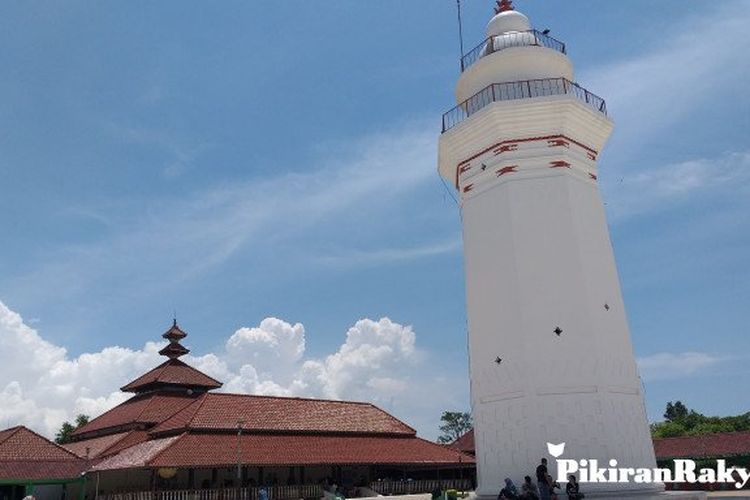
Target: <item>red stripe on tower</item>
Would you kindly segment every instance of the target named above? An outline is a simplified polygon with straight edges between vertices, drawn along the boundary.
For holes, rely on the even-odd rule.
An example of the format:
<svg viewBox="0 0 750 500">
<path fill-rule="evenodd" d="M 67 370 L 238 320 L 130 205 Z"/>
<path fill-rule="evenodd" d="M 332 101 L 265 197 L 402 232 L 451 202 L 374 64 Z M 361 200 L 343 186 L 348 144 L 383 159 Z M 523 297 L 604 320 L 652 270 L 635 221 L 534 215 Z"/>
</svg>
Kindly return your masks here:
<svg viewBox="0 0 750 500">
<path fill-rule="evenodd" d="M 571 164 L 563 160 L 556 160 L 558 161 L 554 161 L 550 162 L 550 167 L 548 168 L 571 168 Z"/>
<path fill-rule="evenodd" d="M 548 147 L 564 147 L 569 148 L 571 144 L 567 141 L 562 139 L 553 139 L 547 141 L 548 145 Z"/>
<path fill-rule="evenodd" d="M 498 155 L 505 152 L 513 151 L 517 150 L 518 146 L 518 144 L 508 144 L 500 147 L 494 150 L 496 156 L 497 155 Z"/>
<path fill-rule="evenodd" d="M 517 171 L 518 166 L 516 165 L 512 165 L 514 166 L 507 166 L 500 169 L 496 170 L 497 177 L 510 173 L 516 173 Z"/>
</svg>

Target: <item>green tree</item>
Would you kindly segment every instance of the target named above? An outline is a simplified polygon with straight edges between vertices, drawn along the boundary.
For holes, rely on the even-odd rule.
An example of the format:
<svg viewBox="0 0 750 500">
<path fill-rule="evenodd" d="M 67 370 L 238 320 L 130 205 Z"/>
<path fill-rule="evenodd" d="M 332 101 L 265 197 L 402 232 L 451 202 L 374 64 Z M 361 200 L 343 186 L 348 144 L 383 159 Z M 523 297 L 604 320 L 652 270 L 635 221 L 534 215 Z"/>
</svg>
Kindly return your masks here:
<svg viewBox="0 0 750 500">
<path fill-rule="evenodd" d="M 688 415 L 688 408 L 679 400 L 674 403 L 669 401 L 666 406 L 666 410 L 663 416 L 665 420 L 669 422 L 673 422 L 682 419 Z"/>
<path fill-rule="evenodd" d="M 468 431 L 472 429 L 473 425 L 470 413 L 464 412 L 456 412 L 444 411 L 440 419 L 442 423 L 439 428 L 442 434 L 438 438 L 438 442 L 445 444 L 453 442 Z"/>
<path fill-rule="evenodd" d="M 667 403 L 664 415 L 665 421 L 652 424 L 651 428 L 652 436 L 656 438 L 684 436 L 694 436 L 724 432 L 750 431 L 750 412 L 735 416 L 720 417 L 714 416 L 706 416 L 689 408 L 680 401 L 673 403 L 671 401 Z"/>
<path fill-rule="evenodd" d="M 62 424 L 60 430 L 56 433 L 55 440 L 56 443 L 61 444 L 70 443 L 72 435 L 77 429 L 85 425 L 89 422 L 89 417 L 86 415 L 80 414 L 75 417 L 74 424 L 66 421 Z"/>
<path fill-rule="evenodd" d="M 678 422 L 659 422 L 651 425 L 652 437 L 657 438 L 677 437 L 685 434 L 686 430 L 682 424 Z"/>
</svg>

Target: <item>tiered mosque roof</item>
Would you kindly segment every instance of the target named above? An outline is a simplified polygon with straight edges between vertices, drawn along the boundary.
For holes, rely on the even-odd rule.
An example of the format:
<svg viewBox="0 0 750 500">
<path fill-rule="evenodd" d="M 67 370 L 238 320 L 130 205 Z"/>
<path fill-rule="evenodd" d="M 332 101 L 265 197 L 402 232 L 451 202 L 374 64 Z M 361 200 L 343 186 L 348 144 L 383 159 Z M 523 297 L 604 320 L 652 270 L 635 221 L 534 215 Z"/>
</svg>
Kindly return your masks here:
<svg viewBox="0 0 750 500">
<path fill-rule="evenodd" d="M 473 456 L 418 438 L 414 429 L 371 403 L 331 400 L 219 393 L 210 392 L 221 387 L 222 383 L 177 359 L 190 351 L 179 343 L 188 335 L 175 323 L 162 336 L 170 342 L 160 353 L 169 359 L 157 367 L 122 387 L 122 391 L 136 393 L 132 398 L 94 419 L 73 434 L 74 442 L 65 446 L 79 456 L 93 460 L 94 470 L 173 467 L 217 467 L 235 464 L 240 449 L 242 464 L 262 466 L 344 464 L 443 465 L 473 464 Z"/>
</svg>

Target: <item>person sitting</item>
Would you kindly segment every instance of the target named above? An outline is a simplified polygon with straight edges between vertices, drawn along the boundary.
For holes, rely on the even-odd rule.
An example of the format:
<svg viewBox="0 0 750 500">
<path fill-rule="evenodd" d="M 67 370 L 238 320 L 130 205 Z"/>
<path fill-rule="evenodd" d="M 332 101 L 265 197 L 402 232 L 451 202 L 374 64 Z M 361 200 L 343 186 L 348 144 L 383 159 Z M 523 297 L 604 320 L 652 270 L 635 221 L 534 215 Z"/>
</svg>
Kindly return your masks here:
<svg viewBox="0 0 750 500">
<path fill-rule="evenodd" d="M 434 500 L 439 500 L 443 493 L 441 487 L 438 483 L 434 488 L 431 493 L 431 499 Z"/>
<path fill-rule="evenodd" d="M 547 483 L 550 489 L 550 496 L 551 500 L 558 500 L 558 495 L 556 490 L 561 490 L 561 487 L 559 483 L 553 479 L 551 475 L 547 474 Z"/>
<path fill-rule="evenodd" d="M 503 499 L 514 500 L 518 498 L 518 493 L 517 489 L 510 478 L 505 478 L 505 486 L 500 492 L 497 499 Z"/>
<path fill-rule="evenodd" d="M 524 482 L 522 486 L 520 498 L 527 500 L 539 500 L 539 494 L 537 486 L 532 480 L 530 476 L 526 475 L 524 479 Z"/>
<path fill-rule="evenodd" d="M 579 500 L 584 498 L 584 494 L 580 493 L 579 488 L 579 484 L 577 481 L 575 476 L 571 474 L 569 477 L 569 480 L 566 486 L 566 493 L 569 500 Z"/>
</svg>

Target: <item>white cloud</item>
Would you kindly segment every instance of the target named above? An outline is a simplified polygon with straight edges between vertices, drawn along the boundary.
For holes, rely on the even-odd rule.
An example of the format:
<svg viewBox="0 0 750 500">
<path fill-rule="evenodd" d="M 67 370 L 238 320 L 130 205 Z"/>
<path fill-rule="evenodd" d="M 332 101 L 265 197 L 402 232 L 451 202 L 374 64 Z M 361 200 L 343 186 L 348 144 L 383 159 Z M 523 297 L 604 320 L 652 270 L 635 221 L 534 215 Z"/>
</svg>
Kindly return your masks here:
<svg viewBox="0 0 750 500">
<path fill-rule="evenodd" d="M 647 47 L 633 55 L 590 68 L 580 76 L 581 83 L 606 99 L 609 113 L 615 123 L 615 130 L 601 161 L 602 173 L 600 177 L 609 215 L 614 223 L 638 214 L 671 207 L 692 195 L 714 189 L 730 196 L 736 191 L 734 181 L 748 185 L 748 152 L 743 144 L 733 152 L 719 153 L 704 137 L 710 124 L 736 130 L 748 127 L 747 96 L 741 85 L 750 78 L 750 65 L 741 63 L 750 51 L 750 39 L 746 35 L 746 27 L 750 22 L 750 10 L 745 2 L 722 2 L 703 12 L 689 13 L 667 31 L 643 40 Z M 666 148 L 675 143 L 681 160 L 671 164 L 657 163 L 649 159 L 651 149 L 659 156 L 663 156 Z M 727 115 L 728 102 L 734 106 L 735 112 Z M 694 145 L 684 145 L 685 137 L 692 138 Z"/>
<path fill-rule="evenodd" d="M 320 241 L 321 228 L 327 228 L 339 238 L 342 234 L 341 225 L 351 214 L 366 211 L 369 219 L 381 218 L 392 209 L 394 200 L 430 182 L 438 182 L 434 161 L 437 139 L 432 125 L 419 122 L 386 133 L 372 134 L 361 139 L 321 149 L 319 159 L 303 170 L 292 172 L 280 165 L 257 165 L 254 171 L 269 173 L 261 178 L 202 187 L 195 192 L 167 194 L 159 199 L 120 199 L 94 209 L 78 207 L 80 213 L 96 212 L 99 218 L 107 221 L 109 237 L 95 241 L 86 241 L 55 249 L 33 272 L 14 278 L 10 284 L 13 295 L 23 301 L 33 296 L 33 302 L 70 300 L 87 293 L 104 282 L 121 297 L 150 293 L 158 297 L 168 287 L 183 283 L 219 266 L 235 255 L 259 254 L 269 249 L 296 248 L 294 243 L 302 241 L 307 247 L 311 238 Z M 434 248 L 409 253 L 411 259 L 446 250 Z M 378 257 L 381 262 L 405 257 L 391 252 Z M 333 248 L 341 241 L 331 237 Z M 357 227 L 367 224 L 358 218 Z"/>
<path fill-rule="evenodd" d="M 607 197 L 609 209 L 614 221 L 642 213 L 668 209 L 685 202 L 695 203 L 698 196 L 717 195 L 726 200 L 730 197 L 741 197 L 745 200 L 750 192 L 750 151 L 724 153 L 716 158 L 698 158 L 659 167 L 639 171 L 614 182 Z"/>
<path fill-rule="evenodd" d="M 701 352 L 684 352 L 682 353 L 659 353 L 639 358 L 638 363 L 639 369 L 643 379 L 647 381 L 658 380 L 678 379 L 691 376 L 712 367 L 728 359 L 724 357 Z"/>
<path fill-rule="evenodd" d="M 5 385 L 0 385 L 0 425 L 21 421 L 26 422 L 43 432 L 49 433 L 59 426 L 62 420 L 78 413 L 99 411 L 123 400 L 122 395 L 112 393 L 136 374 L 154 366 L 158 358 L 158 344 L 149 342 L 139 351 L 118 347 L 108 347 L 97 353 L 84 354 L 72 359 L 68 357 L 66 350 L 43 339 L 36 331 L 25 324 L 19 315 L 0 302 L 0 380 Z"/>
<path fill-rule="evenodd" d="M 412 260 L 446 254 L 461 250 L 461 240 L 451 240 L 437 243 L 412 247 L 390 248 L 371 250 L 343 250 L 337 253 L 318 257 L 316 260 L 320 263 L 339 266 L 350 266 L 377 265 L 387 263 Z"/>
<path fill-rule="evenodd" d="M 750 20 L 750 10 L 745 2 L 725 3 L 697 16 L 687 16 L 680 25 L 671 27 L 668 32 L 661 32 L 650 41 L 651 47 L 633 58 L 615 61 L 610 64 L 593 68 L 581 77 L 581 82 L 594 92 L 599 93 L 606 99 L 608 108 L 617 125 L 616 139 L 620 148 L 638 150 L 643 144 L 658 138 L 657 131 L 682 119 L 686 113 L 706 103 L 714 102 L 719 99 L 744 99 L 736 93 L 750 74 L 750 65 L 743 64 L 750 49 L 750 39 L 746 35 L 746 28 Z M 747 120 L 742 115 L 737 120 Z"/>
<path fill-rule="evenodd" d="M 276 318 L 265 318 L 258 327 L 250 328 L 240 328 L 226 341 L 227 360 L 232 368 L 240 368 L 246 364 L 251 365 L 263 376 L 279 380 L 287 377 L 303 356 L 305 349 L 305 333 L 304 326 L 299 323 L 292 325 Z"/>
<path fill-rule="evenodd" d="M 416 335 L 411 328 L 384 318 L 377 321 L 366 319 L 359 320 L 347 331 L 345 340 L 334 353 L 319 359 L 305 357 L 305 330 L 302 324 L 291 324 L 276 318 L 266 318 L 256 327 L 239 329 L 227 339 L 222 352 L 183 358 L 190 364 L 225 383 L 223 391 L 276 395 L 290 395 L 362 400 L 374 402 L 407 418 L 414 416 L 418 423 L 430 422 L 425 430 L 428 435 L 436 430 L 435 422 L 443 409 L 440 401 L 424 401 L 428 379 L 416 376 L 426 356 L 416 348 Z M 70 357 L 64 349 L 45 340 L 16 313 L 0 302 L 0 381 L 0 427 L 23 423 L 49 436 L 53 435 L 63 421 L 72 419 L 78 412 L 96 416 L 127 399 L 128 395 L 119 392 L 118 388 L 161 362 L 158 350 L 163 344 L 148 342 L 140 351 L 119 347 L 108 347 L 96 352 Z"/>
</svg>

